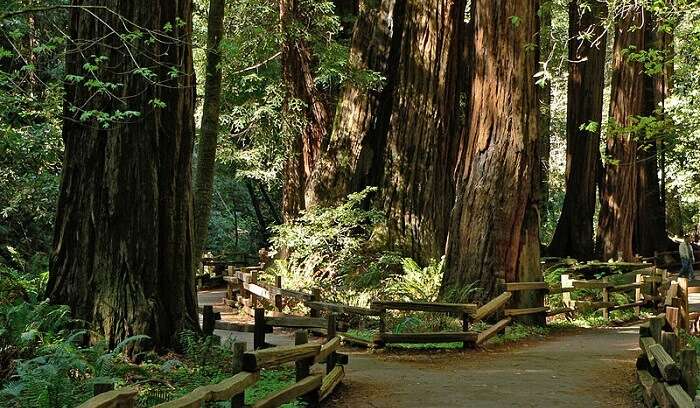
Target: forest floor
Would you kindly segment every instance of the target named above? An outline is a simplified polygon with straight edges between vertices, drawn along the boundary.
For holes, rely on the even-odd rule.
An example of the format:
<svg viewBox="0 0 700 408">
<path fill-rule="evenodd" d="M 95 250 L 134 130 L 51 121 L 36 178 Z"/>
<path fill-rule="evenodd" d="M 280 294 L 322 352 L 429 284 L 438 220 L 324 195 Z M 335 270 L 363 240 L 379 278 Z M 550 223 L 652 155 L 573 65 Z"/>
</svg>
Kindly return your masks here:
<svg viewBox="0 0 700 408">
<path fill-rule="evenodd" d="M 374 408 L 413 407 L 425 408 L 444 407 L 639 407 L 634 395 L 634 373 L 635 359 L 638 353 L 638 326 L 618 328 L 556 331 L 542 339 L 518 342 L 510 345 L 489 347 L 479 350 L 439 350 L 435 351 L 413 350 L 388 350 L 371 354 L 362 349 L 346 349 L 350 356 L 343 385 L 323 406 L 330 408 L 370 407 Z M 275 344 L 290 344 L 293 340 L 291 334 L 281 332 L 269 335 L 268 341 Z M 233 336 L 241 340 L 252 340 L 251 333 L 225 332 L 216 331 L 223 337 Z M 200 294 L 200 300 L 215 299 L 213 294 Z"/>
</svg>

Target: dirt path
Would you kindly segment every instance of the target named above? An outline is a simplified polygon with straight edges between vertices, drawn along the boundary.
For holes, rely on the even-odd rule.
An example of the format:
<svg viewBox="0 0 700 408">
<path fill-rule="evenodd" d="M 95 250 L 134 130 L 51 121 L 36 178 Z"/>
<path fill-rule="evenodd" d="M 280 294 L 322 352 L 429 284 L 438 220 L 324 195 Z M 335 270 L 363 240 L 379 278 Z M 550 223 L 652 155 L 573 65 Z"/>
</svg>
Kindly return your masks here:
<svg viewBox="0 0 700 408">
<path fill-rule="evenodd" d="M 410 352 L 386 352 L 372 355 L 360 349 L 344 350 L 350 354 L 344 383 L 324 406 L 328 408 L 381 408 L 514 407 L 636 407 L 632 392 L 634 380 L 634 363 L 638 350 L 638 327 L 626 327 L 553 334 L 545 340 L 515 345 L 509 349 L 472 351 Z M 224 292 L 219 289 L 199 293 L 200 304 L 220 304 Z M 278 345 L 293 344 L 293 336 L 285 331 L 267 335 L 267 340 Z M 252 334 L 216 330 L 224 338 L 232 336 L 252 344 Z M 223 316 L 225 320 L 239 318 L 227 314 Z"/>
<path fill-rule="evenodd" d="M 361 407 L 565 407 L 636 407 L 632 394 L 634 378 L 634 362 L 637 352 L 638 328 L 625 328 L 583 331 L 575 334 L 556 334 L 546 340 L 517 346 L 511 350 L 412 354 L 394 353 L 374 355 L 358 352 L 351 355 L 343 387 L 326 407 L 340 408 Z"/>
</svg>

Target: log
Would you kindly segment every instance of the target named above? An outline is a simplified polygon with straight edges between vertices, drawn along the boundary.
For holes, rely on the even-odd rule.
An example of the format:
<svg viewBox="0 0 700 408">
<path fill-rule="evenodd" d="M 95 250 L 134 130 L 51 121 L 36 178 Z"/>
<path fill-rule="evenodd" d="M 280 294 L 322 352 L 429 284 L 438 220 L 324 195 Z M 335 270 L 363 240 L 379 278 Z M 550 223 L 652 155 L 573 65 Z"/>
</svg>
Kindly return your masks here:
<svg viewBox="0 0 700 408">
<path fill-rule="evenodd" d="M 548 291 L 550 295 L 557 294 L 567 294 L 574 290 L 574 288 L 572 287 L 563 287 L 560 285 L 556 285 L 558 286 L 554 286 L 550 287 Z"/>
<path fill-rule="evenodd" d="M 504 292 L 481 307 L 477 309 L 476 313 L 473 316 L 473 322 L 477 322 L 489 316 L 498 310 L 505 305 L 512 296 L 511 292 Z"/>
<path fill-rule="evenodd" d="M 313 357 L 320 351 L 321 345 L 312 343 L 307 344 L 290 346 L 283 346 L 250 352 L 246 352 L 243 356 L 243 369 L 246 371 L 256 371 L 262 368 L 277 366 L 285 363 Z"/>
<path fill-rule="evenodd" d="M 259 297 L 263 298 L 267 300 L 274 300 L 274 293 L 265 288 L 254 283 L 244 283 L 243 286 L 245 290 Z"/>
<path fill-rule="evenodd" d="M 242 372 L 232 377 L 213 385 L 199 387 L 191 392 L 175 400 L 156 405 L 157 408 L 198 408 L 204 405 L 205 402 L 212 401 L 222 401 L 229 400 L 236 395 L 244 392 L 246 388 L 250 387 L 260 379 L 259 373 Z"/>
<path fill-rule="evenodd" d="M 326 328 L 328 324 L 327 319 L 318 317 L 290 316 L 286 316 L 284 317 L 266 317 L 265 320 L 266 324 L 273 327 L 300 328 Z"/>
<path fill-rule="evenodd" d="M 340 337 L 335 337 L 330 340 L 321 346 L 321 348 L 319 352 L 314 359 L 314 363 L 322 363 L 326 361 L 327 357 L 340 348 L 341 341 Z"/>
<path fill-rule="evenodd" d="M 135 401 L 138 391 L 136 388 L 128 387 L 102 393 L 90 399 L 77 407 L 80 408 L 113 408 L 117 407 L 122 408 L 130 408 L 135 406 Z"/>
<path fill-rule="evenodd" d="M 595 309 L 608 308 L 615 306 L 612 302 L 592 301 L 584 301 L 576 300 L 570 302 L 571 306 L 576 309 L 587 310 Z"/>
<path fill-rule="evenodd" d="M 646 302 L 645 301 L 641 301 L 639 302 L 635 302 L 621 305 L 617 305 L 607 308 L 608 311 L 620 310 L 622 309 L 645 306 Z"/>
<path fill-rule="evenodd" d="M 609 292 L 621 292 L 630 290 L 640 288 L 644 286 L 644 283 L 638 282 L 634 282 L 636 283 L 632 283 L 614 286 L 608 289 Z"/>
<path fill-rule="evenodd" d="M 259 401 L 252 406 L 255 408 L 275 408 L 320 388 L 323 381 L 322 375 L 311 375 L 298 382 Z"/>
<path fill-rule="evenodd" d="M 328 397 L 333 391 L 338 384 L 340 384 L 344 376 L 344 371 L 343 366 L 337 365 L 339 366 L 334 367 L 333 370 L 324 377 L 321 385 L 319 391 L 319 401 L 321 401 Z"/>
<path fill-rule="evenodd" d="M 369 316 L 378 316 L 380 311 L 372 309 L 359 307 L 333 303 L 312 301 L 307 301 L 303 304 L 312 309 L 318 310 L 322 310 L 344 314 L 349 314 Z"/>
<path fill-rule="evenodd" d="M 339 336 L 343 343 L 348 343 L 356 345 L 363 346 L 369 348 L 374 348 L 375 346 L 373 342 L 345 333 L 339 332 L 336 334 Z"/>
<path fill-rule="evenodd" d="M 694 406 L 693 400 L 690 397 L 683 389 L 680 385 L 672 385 L 665 383 L 658 382 L 654 384 L 653 390 L 653 394 L 658 404 L 663 408 L 669 407 L 670 408 L 693 408 Z"/>
<path fill-rule="evenodd" d="M 501 320 L 481 333 L 479 333 L 475 344 L 479 345 L 483 343 L 506 327 L 512 320 L 512 318 L 508 317 Z"/>
<path fill-rule="evenodd" d="M 698 366 L 696 350 L 692 349 L 681 349 L 678 354 L 678 360 L 681 371 L 681 378 L 680 385 L 684 388 L 691 398 L 695 399 L 698 382 Z"/>
<path fill-rule="evenodd" d="M 563 307 L 563 308 L 554 309 L 547 312 L 547 316 L 550 317 L 558 315 L 564 313 L 571 313 L 575 311 L 575 309 L 567 307 Z"/>
<path fill-rule="evenodd" d="M 255 325 L 253 324 L 240 323 L 221 321 L 216 321 L 215 325 L 215 329 L 222 330 L 242 332 L 249 333 L 255 333 Z M 265 326 L 265 333 L 272 333 L 274 329 L 270 326 Z"/>
<path fill-rule="evenodd" d="M 454 314 L 465 313 L 472 314 L 476 313 L 477 308 L 476 304 L 465 304 L 443 303 L 417 302 L 372 302 L 372 309 L 385 310 L 418 311 L 440 313 L 456 313 Z"/>
<path fill-rule="evenodd" d="M 649 348 L 657 343 L 655 341 L 652 337 L 640 337 L 640 347 L 643 353 L 646 355 L 650 365 L 652 367 L 656 365 L 654 358 L 654 356 L 650 353 Z"/>
<path fill-rule="evenodd" d="M 574 289 L 601 289 L 605 288 L 614 287 L 614 285 L 608 282 L 601 281 L 595 280 L 573 280 L 572 282 Z"/>
<path fill-rule="evenodd" d="M 677 383 L 680 379 L 681 375 L 680 368 L 660 344 L 655 344 L 647 347 L 647 354 L 653 356 L 654 363 L 655 363 L 665 381 L 672 384 Z"/>
<path fill-rule="evenodd" d="M 508 316 L 518 316 L 531 314 L 544 313 L 548 311 L 550 309 L 547 307 L 538 307 L 534 308 L 514 309 L 506 309 L 505 311 L 505 315 Z"/>
<path fill-rule="evenodd" d="M 511 292 L 513 291 L 536 290 L 549 290 L 549 285 L 545 282 L 512 282 L 510 283 L 505 283 L 505 291 Z"/>
<path fill-rule="evenodd" d="M 407 333 L 397 334 L 389 333 L 379 334 L 375 336 L 374 343 L 384 344 L 395 343 L 436 343 L 459 342 L 476 342 L 479 333 L 473 332 L 437 332 L 435 333 Z"/>
<path fill-rule="evenodd" d="M 637 377 L 642 389 L 642 392 L 645 405 L 649 408 L 653 408 L 655 400 L 653 393 L 653 387 L 657 382 L 656 378 L 652 375 L 646 370 L 637 370 Z"/>
</svg>

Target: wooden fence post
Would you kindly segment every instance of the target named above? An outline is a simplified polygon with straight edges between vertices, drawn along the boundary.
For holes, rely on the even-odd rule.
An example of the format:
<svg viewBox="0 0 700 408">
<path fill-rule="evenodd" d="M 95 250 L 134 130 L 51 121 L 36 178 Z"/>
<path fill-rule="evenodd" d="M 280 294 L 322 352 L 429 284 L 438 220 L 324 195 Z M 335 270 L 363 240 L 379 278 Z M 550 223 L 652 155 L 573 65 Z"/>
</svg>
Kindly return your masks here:
<svg viewBox="0 0 700 408">
<path fill-rule="evenodd" d="M 258 299 L 257 295 L 256 295 L 251 292 L 250 291 L 249 297 L 250 303 L 250 307 L 255 309 L 259 306 L 257 301 Z M 255 284 L 257 284 L 258 273 L 257 271 L 253 271 L 252 270 L 251 275 L 250 283 Z"/>
<path fill-rule="evenodd" d="M 605 303 L 609 303 L 609 292 L 607 287 L 602 288 L 602 301 Z M 602 314 L 604 319 L 608 319 L 609 317 L 609 312 L 608 307 L 609 306 L 605 305 L 602 310 Z M 607 283 L 608 282 L 608 278 L 603 276 L 602 281 Z"/>
<path fill-rule="evenodd" d="M 640 302 L 643 298 L 642 293 L 642 286 L 639 286 L 635 288 L 635 303 L 636 303 Z M 643 279 L 641 274 L 636 274 L 635 279 L 635 283 L 640 285 L 643 283 Z M 640 306 L 635 306 L 634 308 L 634 312 L 637 318 L 640 316 L 640 312 L 641 310 Z"/>
<path fill-rule="evenodd" d="M 234 363 L 233 372 L 238 373 L 242 370 L 243 362 L 243 356 L 247 349 L 247 343 L 243 341 L 237 341 L 233 343 L 233 359 Z M 245 405 L 245 390 L 235 395 L 230 399 L 231 408 L 243 408 Z"/>
<path fill-rule="evenodd" d="M 264 308 L 256 308 L 254 316 L 255 321 L 254 332 L 254 350 L 261 349 L 265 347 L 265 335 L 266 329 L 265 312 Z"/>
<path fill-rule="evenodd" d="M 470 321 L 470 317 L 468 313 L 464 312 L 461 313 L 462 327 L 462 331 L 464 332 L 468 332 L 469 330 Z M 465 349 L 469 347 L 470 343 L 464 340 L 462 348 Z"/>
<path fill-rule="evenodd" d="M 295 361 L 296 373 L 296 381 L 299 382 L 310 375 L 310 369 L 314 362 L 314 357 L 309 357 L 311 358 Z M 315 389 L 301 397 L 306 402 L 308 406 L 315 407 L 318 403 L 318 390 Z M 308 330 L 297 330 L 295 333 L 295 345 L 299 345 L 308 343 Z"/>
<path fill-rule="evenodd" d="M 274 297 L 274 302 L 276 311 L 282 313 L 284 305 L 283 304 L 283 300 L 282 296 L 279 292 L 279 291 L 282 287 L 282 277 L 278 275 L 275 278 L 275 285 L 278 290 L 278 292 Z"/>
<path fill-rule="evenodd" d="M 562 274 L 561 277 L 561 287 L 564 288 L 569 288 L 573 286 L 572 281 L 571 283 L 570 275 L 566 274 Z M 571 308 L 571 293 L 567 291 L 563 292 L 562 293 L 562 301 L 565 307 Z"/>
<path fill-rule="evenodd" d="M 328 320 L 327 333 L 326 342 L 330 341 L 336 337 L 336 313 L 329 313 L 327 320 Z M 335 351 L 327 357 L 326 362 L 326 372 L 327 374 L 331 372 L 335 366 L 337 360 Z"/>
<path fill-rule="evenodd" d="M 317 302 L 321 301 L 321 290 L 318 288 L 314 288 L 313 287 L 312 292 L 311 300 Z M 313 317 L 319 317 L 320 315 L 319 311 L 314 309 L 310 309 L 310 316 Z"/>
<path fill-rule="evenodd" d="M 226 297 L 229 300 L 234 300 L 233 287 L 233 282 L 228 281 L 226 282 L 227 286 L 227 290 Z M 232 265 L 228 265 L 227 268 L 226 274 L 228 277 L 235 276 L 235 274 L 234 269 Z"/>
<path fill-rule="evenodd" d="M 688 394 L 690 395 L 691 399 L 694 399 L 696 395 L 696 391 L 698 384 L 698 365 L 697 361 L 696 350 L 692 349 L 684 349 L 679 352 L 678 356 L 681 373 L 681 384 Z"/>
<path fill-rule="evenodd" d="M 213 305 L 204 305 L 202 313 L 203 318 L 202 331 L 205 336 L 209 336 L 213 335 L 214 330 L 215 326 L 215 315 L 213 309 Z"/>
<path fill-rule="evenodd" d="M 680 299 L 680 312 L 682 323 L 682 328 L 688 333 L 690 333 L 690 322 L 688 304 L 688 282 L 687 278 L 678 277 L 678 296 Z"/>
</svg>

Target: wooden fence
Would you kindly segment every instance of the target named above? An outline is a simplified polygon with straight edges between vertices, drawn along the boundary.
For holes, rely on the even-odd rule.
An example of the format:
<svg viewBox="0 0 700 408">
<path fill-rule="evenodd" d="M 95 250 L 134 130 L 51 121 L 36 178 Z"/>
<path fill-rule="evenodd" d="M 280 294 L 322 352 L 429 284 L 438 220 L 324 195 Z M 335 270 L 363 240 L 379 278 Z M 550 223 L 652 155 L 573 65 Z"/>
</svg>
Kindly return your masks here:
<svg viewBox="0 0 700 408">
<path fill-rule="evenodd" d="M 697 357 L 695 349 L 682 348 L 676 319 L 671 319 L 663 312 L 640 326 L 639 333 L 639 342 L 641 353 L 637 360 L 637 378 L 641 387 L 645 405 L 650 408 L 654 406 L 680 408 L 690 408 L 695 406 L 698 369 Z"/>
<path fill-rule="evenodd" d="M 236 343 L 242 350 L 240 364 L 243 371 L 218 383 L 200 387 L 178 399 L 157 405 L 158 408 L 203 408 L 207 402 L 220 401 L 229 401 L 232 408 L 245 407 L 245 391 L 260 380 L 260 371 L 294 362 L 296 369 L 296 383 L 269 395 L 251 406 L 258 408 L 273 408 L 302 397 L 307 406 L 317 406 L 319 402 L 327 398 L 342 381 L 345 374 L 342 364 L 348 360 L 340 358 L 337 352 L 341 342 L 340 336 L 329 336 L 324 344 L 308 343 L 308 331 L 299 329 L 296 333 L 295 345 L 277 347 L 245 352 L 246 343 Z M 102 393 L 82 404 L 79 408 L 134 408 L 137 390 L 134 386 Z M 325 364 L 325 373 L 312 373 L 312 367 L 317 364 Z"/>
</svg>

